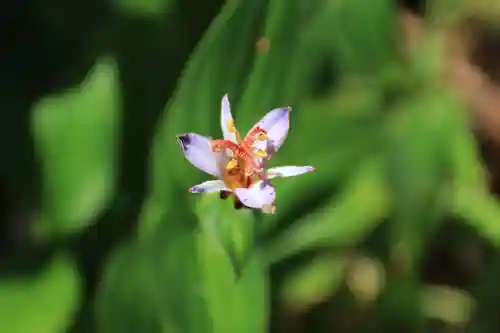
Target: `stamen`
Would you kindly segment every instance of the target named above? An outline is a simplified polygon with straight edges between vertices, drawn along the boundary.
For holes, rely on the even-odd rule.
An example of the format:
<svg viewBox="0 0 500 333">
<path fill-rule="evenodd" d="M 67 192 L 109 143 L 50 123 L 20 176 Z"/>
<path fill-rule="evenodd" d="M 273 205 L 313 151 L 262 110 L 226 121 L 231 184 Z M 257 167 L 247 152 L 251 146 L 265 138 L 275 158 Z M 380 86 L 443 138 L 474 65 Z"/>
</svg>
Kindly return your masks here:
<svg viewBox="0 0 500 333">
<path fill-rule="evenodd" d="M 248 146 L 251 146 L 256 140 L 263 141 L 267 139 L 267 131 L 258 126 L 254 128 L 250 131 L 250 132 L 245 139 L 243 143 Z"/>
<path fill-rule="evenodd" d="M 267 157 L 268 155 L 265 151 L 260 149 L 256 149 L 254 152 L 254 154 L 260 157 Z"/>
<path fill-rule="evenodd" d="M 232 151 L 236 155 L 238 151 L 239 147 L 237 144 L 228 140 L 213 140 L 211 143 L 211 147 L 214 152 L 220 151 L 222 149 L 228 149 Z"/>
<path fill-rule="evenodd" d="M 245 167 L 244 173 L 246 177 L 251 177 L 254 172 L 254 167 L 253 163 L 247 163 Z"/>
<path fill-rule="evenodd" d="M 264 141 L 268 139 L 268 135 L 266 133 L 262 132 L 258 134 L 255 137 L 256 140 L 260 141 Z"/>
<path fill-rule="evenodd" d="M 237 165 L 238 163 L 236 159 L 234 158 L 232 159 L 227 163 L 226 168 L 228 170 L 234 169 Z"/>
<path fill-rule="evenodd" d="M 227 120 L 226 125 L 230 133 L 232 133 L 236 135 L 236 139 L 239 144 L 240 142 L 241 144 L 242 140 L 241 136 L 239 132 L 235 126 L 234 121 L 232 120 Z"/>
</svg>

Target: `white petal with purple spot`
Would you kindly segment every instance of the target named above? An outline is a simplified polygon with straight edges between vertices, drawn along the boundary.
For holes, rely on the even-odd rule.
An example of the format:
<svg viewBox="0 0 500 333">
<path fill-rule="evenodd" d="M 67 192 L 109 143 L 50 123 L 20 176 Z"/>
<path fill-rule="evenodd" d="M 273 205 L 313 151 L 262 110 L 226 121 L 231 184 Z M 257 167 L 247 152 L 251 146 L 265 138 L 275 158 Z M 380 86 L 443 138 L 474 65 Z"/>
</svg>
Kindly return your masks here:
<svg viewBox="0 0 500 333">
<path fill-rule="evenodd" d="M 205 137 L 195 133 L 187 133 L 176 137 L 183 151 L 186 158 L 192 165 L 205 172 L 216 177 L 220 176 L 218 161 L 218 154 L 213 153 L 211 146 L 211 138 Z"/>
<path fill-rule="evenodd" d="M 219 192 L 224 190 L 226 191 L 230 191 L 222 180 L 209 180 L 211 181 L 206 181 L 190 188 L 190 192 L 193 193 L 204 193 Z"/>
<path fill-rule="evenodd" d="M 279 177 L 291 177 L 301 175 L 305 173 L 311 172 L 315 171 L 315 168 L 311 166 L 280 166 L 282 167 L 277 167 L 268 169 L 267 172 L 268 179 L 271 179 Z"/>
<path fill-rule="evenodd" d="M 261 181 L 254 183 L 249 189 L 243 188 L 237 188 L 233 191 L 239 199 L 244 205 L 248 207 L 257 209 L 261 209 L 265 206 L 272 205 L 276 198 L 276 194 L 274 186 L 267 182 Z"/>
</svg>

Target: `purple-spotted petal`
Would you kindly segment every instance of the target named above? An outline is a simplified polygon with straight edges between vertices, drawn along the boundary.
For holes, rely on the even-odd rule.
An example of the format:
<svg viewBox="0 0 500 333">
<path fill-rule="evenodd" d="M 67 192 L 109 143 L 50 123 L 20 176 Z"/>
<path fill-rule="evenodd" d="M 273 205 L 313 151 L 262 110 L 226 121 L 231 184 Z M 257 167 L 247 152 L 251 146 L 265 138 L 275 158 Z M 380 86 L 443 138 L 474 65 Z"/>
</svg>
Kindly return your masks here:
<svg viewBox="0 0 500 333">
<path fill-rule="evenodd" d="M 248 207 L 257 209 L 261 209 L 267 206 L 272 206 L 276 198 L 276 194 L 274 186 L 267 182 L 259 181 L 251 186 L 250 188 L 236 188 L 234 192 L 238 198 L 244 205 Z"/>
<path fill-rule="evenodd" d="M 205 137 L 195 133 L 187 133 L 182 135 L 178 135 L 177 139 L 183 151 L 186 158 L 192 165 L 205 172 L 216 177 L 220 175 L 218 164 L 218 155 L 212 151 L 211 144 L 211 138 Z"/>
<path fill-rule="evenodd" d="M 315 168 L 311 166 L 280 166 L 282 167 L 277 167 L 268 169 L 267 172 L 268 179 L 270 179 L 280 177 L 291 177 L 301 175 L 305 173 L 311 172 L 315 171 Z"/>
<path fill-rule="evenodd" d="M 231 111 L 229 99 L 227 94 L 225 94 L 222 99 L 221 104 L 221 127 L 224 139 L 227 140 L 237 143 L 236 134 L 231 132 L 228 125 L 230 124 L 234 124 L 234 122 Z"/>
<path fill-rule="evenodd" d="M 267 113 L 252 129 L 258 126 L 267 131 L 268 138 L 266 150 L 268 154 L 276 152 L 283 143 L 286 138 L 288 134 L 290 123 L 289 115 L 291 110 L 291 107 L 284 107 L 275 109 Z M 261 143 L 256 142 L 256 146 L 260 148 Z"/>
<path fill-rule="evenodd" d="M 189 191 L 192 193 L 207 193 L 225 191 L 232 191 L 226 187 L 225 183 L 221 180 L 210 180 L 191 187 Z"/>
</svg>

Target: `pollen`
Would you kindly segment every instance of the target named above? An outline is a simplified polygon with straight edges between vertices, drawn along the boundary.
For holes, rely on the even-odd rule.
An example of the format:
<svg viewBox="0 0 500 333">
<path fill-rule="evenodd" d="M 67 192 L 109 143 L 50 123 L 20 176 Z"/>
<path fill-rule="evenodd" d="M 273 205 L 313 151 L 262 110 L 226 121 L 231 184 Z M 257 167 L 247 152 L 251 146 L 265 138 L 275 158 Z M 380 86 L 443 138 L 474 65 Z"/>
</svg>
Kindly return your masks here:
<svg viewBox="0 0 500 333">
<path fill-rule="evenodd" d="M 229 132 L 233 133 L 237 133 L 237 130 L 234 124 L 234 121 L 232 120 L 227 120 L 226 125 L 229 131 Z"/>
<path fill-rule="evenodd" d="M 255 153 L 254 151 L 255 155 L 256 155 L 260 157 L 267 157 L 268 155 L 264 150 L 258 149 L 256 151 L 255 149 Z"/>
<path fill-rule="evenodd" d="M 238 164 L 237 159 L 233 159 L 235 158 L 232 159 L 227 163 L 226 168 L 228 170 L 234 169 L 237 165 Z"/>
</svg>

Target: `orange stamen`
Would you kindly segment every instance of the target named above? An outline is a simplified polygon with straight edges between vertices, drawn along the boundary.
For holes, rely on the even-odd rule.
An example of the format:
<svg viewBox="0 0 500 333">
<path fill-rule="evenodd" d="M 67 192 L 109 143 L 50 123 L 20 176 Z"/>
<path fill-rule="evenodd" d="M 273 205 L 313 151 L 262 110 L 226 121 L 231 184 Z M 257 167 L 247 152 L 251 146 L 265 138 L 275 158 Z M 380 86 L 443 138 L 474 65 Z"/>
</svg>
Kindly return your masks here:
<svg viewBox="0 0 500 333">
<path fill-rule="evenodd" d="M 212 150 L 215 151 L 219 151 L 223 149 L 228 149 L 232 151 L 236 156 L 237 154 L 240 149 L 239 145 L 229 140 L 213 140 L 211 143 Z"/>
<path fill-rule="evenodd" d="M 254 142 L 260 140 L 258 141 L 266 140 L 267 138 L 267 131 L 258 126 L 256 126 L 250 131 L 243 141 L 243 145 L 250 147 Z"/>
</svg>

